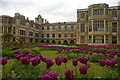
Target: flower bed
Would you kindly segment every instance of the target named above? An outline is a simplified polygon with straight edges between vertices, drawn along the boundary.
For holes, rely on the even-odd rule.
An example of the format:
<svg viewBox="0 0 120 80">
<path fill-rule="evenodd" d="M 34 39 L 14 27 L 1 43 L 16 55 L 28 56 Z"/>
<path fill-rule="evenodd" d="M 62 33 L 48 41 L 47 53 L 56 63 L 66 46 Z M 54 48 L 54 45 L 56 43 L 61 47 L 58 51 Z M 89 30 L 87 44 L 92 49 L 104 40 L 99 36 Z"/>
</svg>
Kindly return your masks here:
<svg viewBox="0 0 120 80">
<path fill-rule="evenodd" d="M 50 79 L 57 79 L 57 78 L 61 79 L 65 78 L 68 79 L 85 78 L 118 78 L 118 74 L 120 63 L 120 52 L 118 51 L 114 51 L 114 48 L 106 49 L 106 47 L 99 46 L 103 48 L 102 49 L 97 48 L 98 46 L 95 48 L 91 46 L 87 47 L 70 47 L 58 46 L 45 45 L 37 47 L 21 49 L 19 48 L 15 50 L 11 50 L 8 46 L 8 48 L 11 52 L 11 54 L 10 56 L 6 54 L 5 56 L 0 59 L 1 62 L 3 67 L 3 78 L 41 78 L 45 80 Z M 11 68 L 9 69 L 9 73 L 6 72 L 7 66 L 8 68 L 10 64 Z M 14 59 L 11 59 L 12 58 Z"/>
</svg>

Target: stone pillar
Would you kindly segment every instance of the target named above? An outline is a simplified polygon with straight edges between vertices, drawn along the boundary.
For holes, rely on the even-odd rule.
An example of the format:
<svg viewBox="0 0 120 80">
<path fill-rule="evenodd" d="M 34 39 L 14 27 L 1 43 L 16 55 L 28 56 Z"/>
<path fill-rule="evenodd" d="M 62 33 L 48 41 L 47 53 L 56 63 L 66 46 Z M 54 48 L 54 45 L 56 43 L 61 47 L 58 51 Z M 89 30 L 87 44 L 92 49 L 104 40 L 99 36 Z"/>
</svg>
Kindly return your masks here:
<svg viewBox="0 0 120 80">
<path fill-rule="evenodd" d="M 106 44 L 106 35 L 104 35 L 104 44 Z"/>
<path fill-rule="evenodd" d="M 4 33 L 4 25 L 3 27 L 3 35 Z"/>
<path fill-rule="evenodd" d="M 7 29 L 7 34 L 8 32 L 8 26 L 6 27 Z"/>
<path fill-rule="evenodd" d="M 92 41 L 91 41 L 93 44 L 93 34 L 92 37 Z"/>
<path fill-rule="evenodd" d="M 118 21 L 118 30 L 117 34 L 118 34 L 117 40 L 117 44 L 120 44 L 120 21 Z"/>
<path fill-rule="evenodd" d="M 108 43 L 111 44 L 112 44 L 112 38 L 111 34 L 108 38 Z"/>
<path fill-rule="evenodd" d="M 13 27 L 11 27 L 11 34 L 13 34 Z"/>
<path fill-rule="evenodd" d="M 104 20 L 104 33 L 106 30 L 106 20 Z"/>
<path fill-rule="evenodd" d="M 92 32 L 93 30 L 93 19 L 92 21 Z"/>
</svg>

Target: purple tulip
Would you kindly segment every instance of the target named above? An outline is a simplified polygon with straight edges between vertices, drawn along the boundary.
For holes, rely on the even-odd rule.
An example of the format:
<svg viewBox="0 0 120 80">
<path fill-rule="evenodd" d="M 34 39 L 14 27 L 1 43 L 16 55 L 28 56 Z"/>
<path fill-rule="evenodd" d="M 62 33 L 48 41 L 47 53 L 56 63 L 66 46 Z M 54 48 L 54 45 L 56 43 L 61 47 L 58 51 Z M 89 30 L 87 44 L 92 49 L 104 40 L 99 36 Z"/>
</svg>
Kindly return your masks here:
<svg viewBox="0 0 120 80">
<path fill-rule="evenodd" d="M 79 66 L 79 72 L 84 75 L 85 74 L 87 74 L 87 69 L 91 66 L 85 65 L 81 66 Z"/>
<path fill-rule="evenodd" d="M 86 64 L 87 64 L 88 60 L 88 57 L 79 57 L 78 59 L 81 63 Z"/>
<path fill-rule="evenodd" d="M 116 61 L 112 60 L 109 62 L 109 66 L 114 67 L 116 63 L 114 62 Z"/>
<path fill-rule="evenodd" d="M 84 57 L 84 64 L 87 64 L 88 60 L 88 57 Z"/>
<path fill-rule="evenodd" d="M 114 54 L 110 53 L 108 56 L 111 58 L 115 57 L 114 56 Z"/>
<path fill-rule="evenodd" d="M 40 62 L 41 61 L 37 58 L 32 58 L 31 61 L 33 66 L 37 66 Z"/>
<path fill-rule="evenodd" d="M 118 53 L 117 56 L 120 57 L 120 53 Z"/>
<path fill-rule="evenodd" d="M 72 59 L 72 62 L 73 66 L 77 66 L 78 62 L 78 60 L 76 59 Z"/>
<path fill-rule="evenodd" d="M 110 60 L 115 62 L 116 65 L 117 61 L 116 59 L 115 59 Z"/>
<path fill-rule="evenodd" d="M 63 63 L 67 63 L 68 59 L 68 57 L 62 57 L 62 61 Z"/>
<path fill-rule="evenodd" d="M 39 54 L 38 55 L 41 59 L 42 60 L 43 59 L 43 55 Z"/>
<path fill-rule="evenodd" d="M 22 64 L 27 64 L 27 66 L 30 62 L 30 61 L 29 57 L 21 57 L 20 59 Z"/>
<path fill-rule="evenodd" d="M 61 60 L 57 60 L 56 63 L 59 67 L 62 63 L 62 61 Z"/>
<path fill-rule="evenodd" d="M 100 66 L 105 66 L 106 64 L 106 60 L 99 60 Z"/>
<path fill-rule="evenodd" d="M 48 74 L 51 78 L 56 79 L 57 79 L 58 73 L 56 72 L 47 72 L 47 76 Z"/>
<path fill-rule="evenodd" d="M 3 65 L 7 64 L 8 57 L 4 57 L 0 58 L 0 63 L 2 63 L 2 65 Z"/>
<path fill-rule="evenodd" d="M 43 57 L 42 60 L 43 62 L 47 62 L 45 61 L 49 58 Z"/>
<path fill-rule="evenodd" d="M 29 51 L 23 51 L 23 53 L 27 54 L 31 52 Z"/>
<path fill-rule="evenodd" d="M 79 57 L 78 59 L 82 64 L 84 61 L 83 62 L 84 58 L 84 57 Z"/>
<path fill-rule="evenodd" d="M 64 70 L 65 77 L 68 79 L 73 80 L 74 74 L 73 76 L 73 71 L 71 70 L 66 70 L 65 72 Z"/>
<path fill-rule="evenodd" d="M 107 60 L 105 61 L 107 66 L 111 65 L 110 64 L 110 60 Z"/>
<path fill-rule="evenodd" d="M 55 62 L 59 67 L 62 63 L 62 58 L 60 57 L 56 57 L 55 60 Z"/>
<path fill-rule="evenodd" d="M 20 52 L 21 51 L 17 50 L 12 53 L 15 53 L 16 54 Z"/>
<path fill-rule="evenodd" d="M 26 54 L 32 58 L 36 56 L 35 55 L 31 53 Z"/>
<path fill-rule="evenodd" d="M 53 66 L 54 63 L 53 63 L 51 59 L 46 59 L 46 61 L 47 67 L 46 65 L 47 70 L 52 66 Z"/>
<path fill-rule="evenodd" d="M 21 57 L 23 57 L 23 54 L 18 54 L 13 56 L 18 60 L 20 60 Z"/>
<path fill-rule="evenodd" d="M 52 78 L 48 75 L 43 75 L 39 78 L 46 80 L 52 80 Z"/>
<path fill-rule="evenodd" d="M 47 72 L 46 74 L 40 77 L 41 79 L 48 80 L 57 80 L 58 73 L 56 72 Z"/>
<path fill-rule="evenodd" d="M 37 64 L 39 64 L 41 59 L 39 56 L 37 56 L 33 58 L 36 58 Z"/>
</svg>

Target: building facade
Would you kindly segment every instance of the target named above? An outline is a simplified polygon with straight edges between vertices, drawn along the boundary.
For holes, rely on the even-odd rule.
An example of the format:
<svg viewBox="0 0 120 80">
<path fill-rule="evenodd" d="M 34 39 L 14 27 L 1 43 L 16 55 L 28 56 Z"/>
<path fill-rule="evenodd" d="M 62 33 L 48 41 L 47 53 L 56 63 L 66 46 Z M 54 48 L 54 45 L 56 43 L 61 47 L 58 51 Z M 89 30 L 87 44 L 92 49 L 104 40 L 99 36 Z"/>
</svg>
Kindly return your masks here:
<svg viewBox="0 0 120 80">
<path fill-rule="evenodd" d="M 0 20 L 1 36 L 6 33 L 10 33 L 14 35 L 19 41 L 24 42 L 36 42 L 43 43 L 68 44 L 108 44 L 120 44 L 120 6 L 115 6 L 111 7 L 110 8 L 108 4 L 103 3 L 101 4 L 93 4 L 89 6 L 85 9 L 77 9 L 77 21 L 75 22 L 66 22 L 50 23 L 42 18 L 40 14 L 36 19 L 35 17 L 35 23 L 33 20 L 25 19 L 25 16 L 22 15 L 18 13 L 15 13 L 15 16 L 13 17 L 2 15 L 4 16 L 0 16 Z"/>
<path fill-rule="evenodd" d="M 92 4 L 94 5 L 90 5 L 87 9 L 78 9 L 77 12 L 77 24 L 79 31 L 78 29 L 77 41 L 78 45 L 79 43 L 96 44 L 120 44 L 120 6 L 109 7 L 109 5 L 107 4 Z"/>
<path fill-rule="evenodd" d="M 40 36 L 41 41 L 40 39 L 41 43 L 50 43 L 65 44 L 71 44 L 76 43 L 76 30 L 77 32 L 76 26 L 76 22 L 61 22 L 57 23 L 49 23 L 51 24 L 48 23 L 42 24 L 40 30 L 41 38 Z"/>
<path fill-rule="evenodd" d="M 0 30 L 1 34 L 0 33 L 1 37 L 3 34 L 8 33 L 9 33 L 16 37 L 17 40 L 19 40 L 19 42 L 38 42 L 39 40 L 39 36 L 40 32 L 39 29 L 40 25 L 36 23 L 34 23 L 34 21 L 27 19 L 29 18 L 25 19 L 25 16 L 18 14 L 20 13 L 15 13 L 15 16 L 14 17 L 6 16 L 7 15 L 0 16 L 0 24 L 1 32 Z M 14 39 L 11 41 L 16 41 Z"/>
</svg>

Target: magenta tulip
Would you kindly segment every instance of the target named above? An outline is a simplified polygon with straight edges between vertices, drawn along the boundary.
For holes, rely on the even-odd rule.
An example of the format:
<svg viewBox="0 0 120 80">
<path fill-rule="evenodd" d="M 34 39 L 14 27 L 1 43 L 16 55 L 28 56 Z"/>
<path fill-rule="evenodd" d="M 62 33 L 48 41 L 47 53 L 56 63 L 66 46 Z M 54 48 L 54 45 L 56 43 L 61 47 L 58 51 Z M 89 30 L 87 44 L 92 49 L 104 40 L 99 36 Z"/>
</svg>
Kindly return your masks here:
<svg viewBox="0 0 120 80">
<path fill-rule="evenodd" d="M 23 57 L 23 54 L 18 54 L 13 56 L 18 60 L 20 60 L 21 57 Z"/>
<path fill-rule="evenodd" d="M 110 60 L 115 62 L 116 65 L 117 61 L 116 59 L 115 59 Z"/>
<path fill-rule="evenodd" d="M 78 59 L 81 63 L 86 64 L 87 64 L 88 60 L 88 57 L 79 57 Z"/>
<path fill-rule="evenodd" d="M 62 61 L 63 63 L 67 63 L 68 59 L 68 57 L 62 57 Z"/>
<path fill-rule="evenodd" d="M 72 62 L 73 66 L 77 66 L 78 62 L 78 60 L 76 59 L 72 59 Z"/>
<path fill-rule="evenodd" d="M 85 74 L 87 74 L 87 69 L 91 66 L 87 65 L 82 65 L 84 66 L 79 66 L 79 72 L 84 75 Z"/>
<path fill-rule="evenodd" d="M 106 65 L 109 66 L 110 64 L 110 60 L 106 60 Z"/>
<path fill-rule="evenodd" d="M 106 60 L 99 60 L 100 66 L 105 66 L 106 64 Z"/>
<path fill-rule="evenodd" d="M 0 58 L 0 63 L 2 63 L 2 65 L 3 65 L 7 64 L 8 57 L 4 57 Z"/>
<path fill-rule="evenodd" d="M 118 53 L 117 56 L 120 57 L 120 53 Z"/>
<path fill-rule="evenodd" d="M 88 57 L 84 57 L 84 62 L 82 63 L 87 64 L 88 60 Z"/>
<path fill-rule="evenodd" d="M 116 61 L 112 60 L 109 62 L 109 66 L 114 67 L 116 63 L 114 62 Z"/>
<path fill-rule="evenodd" d="M 37 66 L 40 62 L 40 60 L 36 58 L 32 58 L 31 61 L 33 66 Z"/>
<path fill-rule="evenodd" d="M 16 54 L 20 52 L 21 51 L 17 50 L 12 53 L 15 53 Z"/>
<path fill-rule="evenodd" d="M 66 70 L 64 73 L 66 78 L 72 80 L 73 80 L 74 75 L 72 70 Z"/>
<path fill-rule="evenodd" d="M 54 63 L 53 63 L 51 59 L 46 59 L 46 61 L 47 67 L 46 65 L 47 70 L 52 66 L 53 66 Z"/>
<path fill-rule="evenodd" d="M 29 57 L 21 57 L 20 59 L 22 64 L 29 64 L 30 62 L 30 61 Z"/>
<path fill-rule="evenodd" d="M 60 57 L 56 57 L 55 60 L 55 62 L 59 67 L 62 63 L 62 58 Z"/>
<path fill-rule="evenodd" d="M 41 79 L 48 80 L 57 80 L 58 73 L 56 72 L 47 72 L 46 74 L 40 77 Z"/>
</svg>

